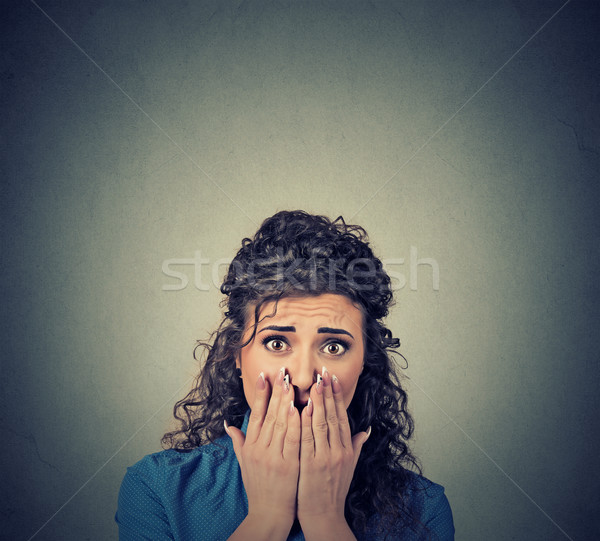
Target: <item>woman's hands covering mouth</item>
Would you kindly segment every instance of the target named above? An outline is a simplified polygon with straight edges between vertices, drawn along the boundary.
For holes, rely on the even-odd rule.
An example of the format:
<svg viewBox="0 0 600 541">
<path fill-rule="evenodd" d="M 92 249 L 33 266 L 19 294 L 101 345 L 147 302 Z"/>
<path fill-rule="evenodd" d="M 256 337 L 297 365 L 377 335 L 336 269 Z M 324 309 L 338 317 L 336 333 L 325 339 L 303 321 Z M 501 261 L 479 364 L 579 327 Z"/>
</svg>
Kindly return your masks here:
<svg viewBox="0 0 600 541">
<path fill-rule="evenodd" d="M 368 438 L 370 430 L 351 435 L 340 381 L 324 368 L 312 386 L 306 399 L 300 398 L 297 387 L 292 386 L 284 367 L 279 372 L 271 393 L 269 384 L 261 373 L 256 385 L 256 399 L 251 412 L 246 436 L 237 428 L 224 425 L 232 441 L 248 498 L 248 515 L 230 539 L 250 539 L 244 535 L 252 533 L 252 539 L 286 539 L 294 520 L 298 518 L 307 541 L 328 538 L 334 535 L 340 541 L 354 538 L 344 516 L 345 501 L 362 447 Z"/>
</svg>

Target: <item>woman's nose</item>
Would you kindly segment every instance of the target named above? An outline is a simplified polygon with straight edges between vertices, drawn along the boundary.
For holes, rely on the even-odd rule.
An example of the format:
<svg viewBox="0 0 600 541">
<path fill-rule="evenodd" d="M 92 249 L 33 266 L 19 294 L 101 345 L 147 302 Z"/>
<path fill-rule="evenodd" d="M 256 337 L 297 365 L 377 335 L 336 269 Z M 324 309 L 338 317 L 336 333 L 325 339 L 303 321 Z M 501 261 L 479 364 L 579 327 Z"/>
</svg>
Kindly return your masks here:
<svg viewBox="0 0 600 541">
<path fill-rule="evenodd" d="M 312 385 L 316 382 L 317 375 L 320 371 L 312 360 L 304 358 L 299 360 L 289 367 L 288 371 L 290 375 L 290 379 L 298 398 L 308 400 L 308 396 Z"/>
</svg>

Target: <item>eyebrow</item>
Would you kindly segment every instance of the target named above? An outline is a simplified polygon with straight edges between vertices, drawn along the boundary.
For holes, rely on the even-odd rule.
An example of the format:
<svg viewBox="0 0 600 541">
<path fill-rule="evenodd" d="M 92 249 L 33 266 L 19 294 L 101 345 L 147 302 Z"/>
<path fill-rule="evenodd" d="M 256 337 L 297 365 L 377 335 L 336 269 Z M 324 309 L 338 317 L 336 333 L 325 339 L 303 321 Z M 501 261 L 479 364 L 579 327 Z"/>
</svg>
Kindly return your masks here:
<svg viewBox="0 0 600 541">
<path fill-rule="evenodd" d="M 340 334 L 344 334 L 349 336 L 354 339 L 353 335 L 349 332 L 343 329 L 332 328 L 328 327 L 321 327 L 317 329 L 317 333 Z M 293 326 L 282 326 L 272 325 L 263 328 L 259 333 L 268 330 L 275 330 L 281 332 L 296 332 L 296 328 Z"/>
</svg>

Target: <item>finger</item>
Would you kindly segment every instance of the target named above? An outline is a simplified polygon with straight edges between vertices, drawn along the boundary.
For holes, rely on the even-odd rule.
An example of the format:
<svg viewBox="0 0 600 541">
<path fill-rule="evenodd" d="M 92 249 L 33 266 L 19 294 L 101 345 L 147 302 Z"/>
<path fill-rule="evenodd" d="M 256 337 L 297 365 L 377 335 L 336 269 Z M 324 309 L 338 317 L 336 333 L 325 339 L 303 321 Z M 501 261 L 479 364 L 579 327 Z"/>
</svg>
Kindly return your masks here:
<svg viewBox="0 0 600 541">
<path fill-rule="evenodd" d="M 329 448 L 328 435 L 328 426 L 325 414 L 324 399 L 324 392 L 325 382 L 321 375 L 317 373 L 317 382 L 311 391 L 311 396 L 313 404 L 313 410 L 311 420 L 312 431 L 314 439 L 314 443 L 315 453 L 319 453 L 320 449 L 324 451 Z"/>
<path fill-rule="evenodd" d="M 323 392 L 325 413 L 328 429 L 328 440 L 330 448 L 341 448 L 342 446 L 340 434 L 340 428 L 333 394 L 332 379 L 325 366 L 322 370 L 323 384 Z"/>
<path fill-rule="evenodd" d="M 332 375 L 332 383 L 331 385 L 333 393 L 333 398 L 335 405 L 339 427 L 340 441 L 344 448 L 349 448 L 352 446 L 351 433 L 347 412 L 344 401 L 341 384 L 335 375 Z"/>
<path fill-rule="evenodd" d="M 273 435 L 270 444 L 271 447 L 273 447 L 283 453 L 284 441 L 288 427 L 288 419 L 290 416 L 291 408 L 294 408 L 294 391 L 291 387 L 289 380 L 289 374 L 286 374 L 281 385 L 281 395 L 277 417 L 273 430 Z"/>
<path fill-rule="evenodd" d="M 253 443 L 257 440 L 261 430 L 264 419 L 266 413 L 270 395 L 270 388 L 269 383 L 265 380 L 264 373 L 261 372 L 257 380 L 255 387 L 255 392 L 254 401 L 250 416 L 246 433 L 246 437 L 249 443 Z"/>
<path fill-rule="evenodd" d="M 355 468 L 361 451 L 363 446 L 366 442 L 370 436 L 371 432 L 371 426 L 366 431 L 355 434 L 352 438 L 352 446 L 354 453 L 354 466 Z"/>
<path fill-rule="evenodd" d="M 278 416 L 278 412 L 282 391 L 282 383 L 285 372 L 285 368 L 281 368 L 276 378 L 273 388 L 268 406 L 257 441 L 262 445 L 267 446 L 270 444 L 273 434 L 274 429 Z"/>
<path fill-rule="evenodd" d="M 300 444 L 301 430 L 300 426 L 301 426 L 300 416 L 298 411 L 291 401 L 288 411 L 288 425 L 283 448 L 283 456 L 284 460 L 298 460 L 301 446 Z"/>
<path fill-rule="evenodd" d="M 314 440 L 312 426 L 313 402 L 310 396 L 307 404 L 302 412 L 301 419 L 301 437 L 300 456 L 301 462 L 314 457 L 315 448 L 314 445 Z"/>
<path fill-rule="evenodd" d="M 245 442 L 246 437 L 242 431 L 235 427 L 230 427 L 224 419 L 224 425 L 226 433 L 230 436 L 233 444 L 234 451 L 241 467 L 242 461 L 242 455 L 241 450 Z"/>
</svg>

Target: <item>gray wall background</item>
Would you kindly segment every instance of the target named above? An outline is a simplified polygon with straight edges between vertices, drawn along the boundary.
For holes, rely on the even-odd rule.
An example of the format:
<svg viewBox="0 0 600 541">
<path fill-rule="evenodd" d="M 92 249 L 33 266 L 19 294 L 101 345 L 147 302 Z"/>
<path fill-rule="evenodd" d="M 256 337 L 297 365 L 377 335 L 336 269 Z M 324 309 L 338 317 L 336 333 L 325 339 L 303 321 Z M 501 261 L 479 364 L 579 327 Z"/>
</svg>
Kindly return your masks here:
<svg viewBox="0 0 600 541">
<path fill-rule="evenodd" d="M 364 225 L 378 254 L 396 271 L 397 303 L 387 323 L 402 340 L 411 406 L 417 425 L 414 447 L 429 478 L 445 486 L 454 514 L 458 539 L 584 540 L 600 533 L 598 438 L 598 262 L 598 118 L 598 3 L 585 0 L 562 1 L 266 2 L 53 2 L 4 2 L 2 22 L 2 420 L 2 538 L 108 540 L 118 535 L 113 521 L 118 489 L 127 466 L 160 447 L 159 439 L 170 425 L 172 404 L 186 392 L 198 367 L 192 357 L 193 344 L 218 325 L 220 295 L 212 279 L 262 220 L 280 209 L 300 208 Z M 196 288 L 192 265 L 171 266 L 190 277 L 185 290 L 164 290 L 180 283 L 162 272 L 164 260 L 194 258 L 197 251 L 207 260 Z M 410 247 L 439 265 L 439 288 L 435 289 L 431 266 L 420 263 L 410 288 Z"/>
</svg>

